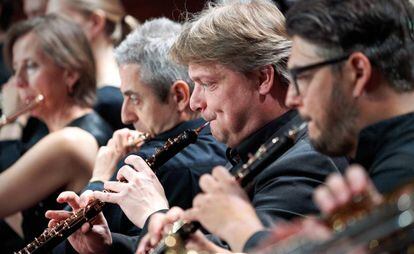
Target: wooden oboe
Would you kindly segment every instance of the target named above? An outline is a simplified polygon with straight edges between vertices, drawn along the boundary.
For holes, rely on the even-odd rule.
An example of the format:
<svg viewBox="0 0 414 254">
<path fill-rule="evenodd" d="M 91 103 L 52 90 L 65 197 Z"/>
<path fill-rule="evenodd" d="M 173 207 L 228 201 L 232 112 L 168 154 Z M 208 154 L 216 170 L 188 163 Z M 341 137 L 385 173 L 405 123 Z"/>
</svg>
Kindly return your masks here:
<svg viewBox="0 0 414 254">
<path fill-rule="evenodd" d="M 75 212 L 68 218 L 62 221 L 55 226 L 47 229 L 38 237 L 37 237 L 30 243 L 26 247 L 15 253 L 16 254 L 43 253 L 52 249 L 82 226 L 84 223 L 92 221 L 103 209 L 105 203 L 99 200 L 95 200 L 84 208 Z M 202 126 L 194 130 L 187 130 L 182 133 L 173 139 L 168 139 L 162 147 L 156 150 L 155 154 L 146 160 L 147 164 L 155 171 L 170 159 L 189 145 L 195 143 L 201 130 L 208 125 L 208 122 Z"/>
<path fill-rule="evenodd" d="M 250 159 L 246 163 L 241 165 L 239 164 L 232 168 L 230 171 L 239 183 L 244 189 L 248 189 L 253 180 L 261 171 L 272 163 L 277 158 L 281 156 L 294 145 L 298 133 L 306 127 L 305 123 L 298 127 L 290 130 L 286 134 L 279 137 L 274 137 L 269 141 L 262 145 Z M 199 222 L 189 222 L 177 221 L 173 226 L 172 232 L 162 239 L 158 245 L 149 253 L 154 254 L 160 254 L 165 253 L 170 249 L 176 249 L 178 244 L 183 242 L 189 238 L 196 230 L 200 229 L 201 226 Z"/>
</svg>

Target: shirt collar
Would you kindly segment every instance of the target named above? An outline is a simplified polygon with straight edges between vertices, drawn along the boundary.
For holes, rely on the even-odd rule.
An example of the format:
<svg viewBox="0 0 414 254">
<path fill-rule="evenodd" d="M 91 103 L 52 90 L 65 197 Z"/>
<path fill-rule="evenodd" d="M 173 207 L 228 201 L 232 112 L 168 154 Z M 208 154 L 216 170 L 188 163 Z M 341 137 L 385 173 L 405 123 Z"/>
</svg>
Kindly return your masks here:
<svg viewBox="0 0 414 254">
<path fill-rule="evenodd" d="M 242 141 L 238 146 L 227 151 L 226 155 L 228 159 L 233 165 L 241 162 L 245 163 L 249 158 L 249 154 L 254 154 L 260 146 L 268 140 L 271 136 L 276 135 L 281 135 L 288 131 L 294 125 L 300 125 L 301 121 L 297 111 L 291 110 L 279 117 L 271 121 L 255 132 Z"/>
<path fill-rule="evenodd" d="M 369 169 L 373 163 L 377 155 L 384 146 L 385 143 L 396 140 L 400 137 L 402 133 L 407 132 L 412 132 L 414 128 L 414 112 L 387 119 L 366 127 L 359 133 L 357 149 L 356 155 L 354 159 L 355 162 L 360 164 L 366 168 Z"/>
<path fill-rule="evenodd" d="M 203 125 L 206 121 L 201 118 L 200 118 L 180 123 L 171 129 L 162 133 L 159 134 L 154 137 L 154 140 L 165 140 L 172 137 L 175 137 L 184 132 L 185 130 L 190 129 L 195 129 Z M 202 133 L 210 133 L 210 126 L 206 126 L 201 132 Z"/>
</svg>

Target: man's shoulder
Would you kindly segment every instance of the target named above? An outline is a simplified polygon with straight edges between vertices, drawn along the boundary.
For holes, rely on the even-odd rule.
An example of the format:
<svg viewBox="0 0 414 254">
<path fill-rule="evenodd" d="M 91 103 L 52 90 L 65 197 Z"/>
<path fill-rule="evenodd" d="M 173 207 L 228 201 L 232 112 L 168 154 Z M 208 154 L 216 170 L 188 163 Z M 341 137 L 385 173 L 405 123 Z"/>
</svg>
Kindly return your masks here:
<svg viewBox="0 0 414 254">
<path fill-rule="evenodd" d="M 338 157 L 334 158 L 321 154 L 314 149 L 306 135 L 298 139 L 295 144 L 280 157 L 274 159 L 273 163 L 266 168 L 259 177 L 265 179 L 269 179 L 281 177 L 287 177 L 291 176 L 298 177 L 306 177 L 313 178 L 318 181 L 323 181 L 328 174 L 336 172 L 336 173 L 341 172 L 348 166 L 348 160 L 343 157 Z"/>
</svg>

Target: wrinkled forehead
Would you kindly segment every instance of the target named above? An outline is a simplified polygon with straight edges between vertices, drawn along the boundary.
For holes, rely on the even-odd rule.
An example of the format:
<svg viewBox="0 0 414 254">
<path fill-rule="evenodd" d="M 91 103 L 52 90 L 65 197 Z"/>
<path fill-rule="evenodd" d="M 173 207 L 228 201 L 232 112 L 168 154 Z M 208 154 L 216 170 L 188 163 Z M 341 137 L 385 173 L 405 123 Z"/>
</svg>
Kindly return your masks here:
<svg viewBox="0 0 414 254">
<path fill-rule="evenodd" d="M 188 66 L 188 70 L 190 78 L 194 81 L 196 81 L 205 78 L 211 78 L 220 79 L 224 77 L 226 72 L 231 71 L 232 71 L 230 68 L 223 65 L 219 63 L 215 62 L 196 63 L 190 62 Z"/>
</svg>

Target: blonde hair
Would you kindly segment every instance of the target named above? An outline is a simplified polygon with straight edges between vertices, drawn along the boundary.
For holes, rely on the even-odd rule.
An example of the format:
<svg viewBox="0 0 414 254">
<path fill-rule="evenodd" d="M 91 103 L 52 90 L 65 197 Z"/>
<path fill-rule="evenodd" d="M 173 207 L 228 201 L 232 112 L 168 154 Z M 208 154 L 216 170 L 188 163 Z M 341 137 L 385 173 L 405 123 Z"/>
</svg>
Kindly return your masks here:
<svg viewBox="0 0 414 254">
<path fill-rule="evenodd" d="M 194 17 L 185 24 L 183 30 L 171 51 L 172 56 L 177 62 L 187 65 L 191 62 L 196 63 L 217 62 L 238 71 L 244 72 L 248 72 L 269 64 L 274 66 L 275 70 L 280 76 L 282 80 L 287 82 L 287 61 L 290 54 L 291 43 L 287 36 L 285 29 L 285 19 L 283 15 L 274 4 L 266 0 L 241 0 L 237 1 L 224 1 L 221 3 L 208 3 L 206 8 L 199 14 Z"/>
<path fill-rule="evenodd" d="M 12 68 L 13 56 L 13 47 L 18 39 L 31 32 L 35 34 L 40 43 L 40 47 L 46 55 L 56 63 L 56 65 L 68 70 L 73 70 L 79 73 L 79 78 L 73 88 L 73 92 L 69 95 L 73 97 L 75 104 L 86 107 L 92 107 L 95 101 L 96 93 L 96 75 L 95 64 L 92 51 L 89 43 L 84 33 L 80 27 L 74 23 L 66 19 L 53 14 L 49 14 L 44 16 L 36 17 L 32 19 L 21 21 L 11 26 L 7 33 L 5 40 L 5 44 L 3 49 L 6 62 L 9 68 Z"/>
<path fill-rule="evenodd" d="M 121 1 L 119 0 L 58 0 L 63 2 L 66 5 L 80 12 L 84 15 L 89 15 L 97 10 L 101 10 L 105 13 L 107 21 L 108 21 L 105 30 L 107 34 L 111 39 L 114 44 L 117 45 L 133 30 L 139 25 L 138 21 L 130 15 L 126 15 L 126 13 Z"/>
</svg>

